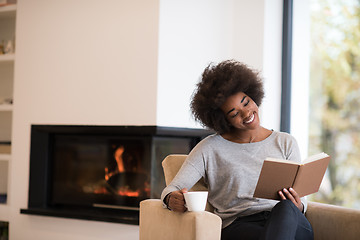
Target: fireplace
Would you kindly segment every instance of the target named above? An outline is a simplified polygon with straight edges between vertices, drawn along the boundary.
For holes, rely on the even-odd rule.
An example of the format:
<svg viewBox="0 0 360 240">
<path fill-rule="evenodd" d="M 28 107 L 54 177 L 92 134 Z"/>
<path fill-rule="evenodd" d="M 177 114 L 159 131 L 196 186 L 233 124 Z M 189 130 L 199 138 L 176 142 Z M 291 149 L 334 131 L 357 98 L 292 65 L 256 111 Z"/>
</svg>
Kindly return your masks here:
<svg viewBox="0 0 360 240">
<path fill-rule="evenodd" d="M 138 224 L 139 218 L 139 201 L 150 198 L 160 198 L 161 192 L 165 185 L 161 162 L 169 154 L 187 154 L 201 139 L 210 134 L 210 132 L 202 129 L 176 128 L 152 126 L 85 126 L 31 125 L 31 132 L 30 173 L 28 209 L 22 209 L 20 213 L 104 221 Z"/>
</svg>

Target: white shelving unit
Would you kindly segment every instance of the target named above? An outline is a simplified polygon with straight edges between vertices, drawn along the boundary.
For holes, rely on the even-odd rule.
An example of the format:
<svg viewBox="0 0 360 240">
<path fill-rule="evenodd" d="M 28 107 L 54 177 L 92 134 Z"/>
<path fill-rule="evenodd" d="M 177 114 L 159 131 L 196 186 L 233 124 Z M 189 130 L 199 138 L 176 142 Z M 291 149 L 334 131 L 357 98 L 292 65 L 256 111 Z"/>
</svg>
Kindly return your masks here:
<svg viewBox="0 0 360 240">
<path fill-rule="evenodd" d="M 8 103 L 4 103 L 4 100 L 8 98 L 13 98 L 13 80 L 15 57 L 15 53 L 8 53 L 6 54 L 0 54 L 0 145 L 4 142 L 11 142 L 12 117 L 13 105 Z M 3 147 L 0 153 L 0 194 L 6 194 L 7 201 L 4 203 L 0 203 L 0 221 L 9 222 L 9 214 L 10 210 L 9 205 L 9 188 L 10 190 L 9 180 L 11 165 L 11 151 Z M 7 41 L 12 41 L 12 45 L 15 46 L 16 9 L 17 9 L 16 5 L 0 6 L 0 44 L 6 45 Z"/>
<path fill-rule="evenodd" d="M 9 220 L 9 205 L 7 204 L 0 204 L 0 221 L 4 221 L 8 222 Z M 0 154 L 0 168 L 7 167 L 8 170 L 11 162 L 11 154 Z M 0 169 L 0 173 L 2 171 L 4 171 Z M 6 174 L 7 176 L 5 177 L 8 177 L 8 174 Z"/>
</svg>

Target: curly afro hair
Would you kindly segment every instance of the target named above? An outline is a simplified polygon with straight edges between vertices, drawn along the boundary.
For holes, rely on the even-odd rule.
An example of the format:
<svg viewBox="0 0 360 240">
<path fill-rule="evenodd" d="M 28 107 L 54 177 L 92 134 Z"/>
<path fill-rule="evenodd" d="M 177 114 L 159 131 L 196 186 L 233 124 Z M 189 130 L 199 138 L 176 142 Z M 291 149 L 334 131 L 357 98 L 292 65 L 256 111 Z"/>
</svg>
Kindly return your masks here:
<svg viewBox="0 0 360 240">
<path fill-rule="evenodd" d="M 220 134 L 229 132 L 232 128 L 227 121 L 224 114 L 220 108 L 223 105 L 227 98 L 239 92 L 243 92 L 247 95 L 259 106 L 260 106 L 264 96 L 263 83 L 259 73 L 242 63 L 232 60 L 227 60 L 216 65 L 211 64 L 206 67 L 202 75 L 201 81 L 198 83 L 192 98 L 191 105 L 191 111 L 196 121 L 198 121 L 205 127 L 212 129 Z"/>
</svg>

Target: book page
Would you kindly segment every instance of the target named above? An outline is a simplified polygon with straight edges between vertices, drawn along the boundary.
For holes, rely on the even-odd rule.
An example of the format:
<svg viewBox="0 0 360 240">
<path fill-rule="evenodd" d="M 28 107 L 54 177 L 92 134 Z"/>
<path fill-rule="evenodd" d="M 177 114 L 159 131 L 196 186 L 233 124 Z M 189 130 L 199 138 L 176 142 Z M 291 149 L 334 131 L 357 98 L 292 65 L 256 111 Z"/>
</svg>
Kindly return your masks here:
<svg viewBox="0 0 360 240">
<path fill-rule="evenodd" d="M 326 153 L 322 152 L 323 153 L 316 154 L 309 157 L 305 159 L 302 163 L 304 164 L 314 161 L 324 158 L 328 156 Z"/>
<path fill-rule="evenodd" d="M 301 165 L 295 181 L 293 187 L 295 190 L 299 195 L 301 197 L 314 193 L 318 191 L 330 160 L 330 156 L 326 155 L 327 156 L 323 155 L 323 158 L 315 160 L 305 163 Z"/>
<path fill-rule="evenodd" d="M 288 160 L 282 161 L 273 161 L 265 160 L 263 165 L 257 185 L 253 196 L 260 198 L 265 198 L 269 199 L 280 200 L 278 193 L 278 191 L 284 189 L 282 188 L 287 188 L 292 187 L 296 175 L 299 167 L 299 165 L 289 161 Z"/>
<path fill-rule="evenodd" d="M 267 161 L 269 161 L 283 163 L 287 164 L 291 164 L 300 165 L 301 163 L 289 160 L 283 159 L 269 158 L 264 159 Z"/>
</svg>

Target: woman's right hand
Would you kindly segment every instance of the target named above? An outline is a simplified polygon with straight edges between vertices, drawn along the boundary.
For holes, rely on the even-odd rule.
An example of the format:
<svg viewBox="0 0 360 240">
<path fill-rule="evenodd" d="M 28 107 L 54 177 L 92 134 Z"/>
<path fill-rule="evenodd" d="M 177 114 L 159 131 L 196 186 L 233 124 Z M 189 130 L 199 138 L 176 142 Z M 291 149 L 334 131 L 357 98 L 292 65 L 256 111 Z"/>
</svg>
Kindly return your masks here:
<svg viewBox="0 0 360 240">
<path fill-rule="evenodd" d="M 176 191 L 171 192 L 167 197 L 168 206 L 172 211 L 179 212 L 184 212 L 188 209 L 185 206 L 185 201 L 183 193 L 186 193 L 188 189 L 184 188 L 183 189 Z"/>
</svg>

